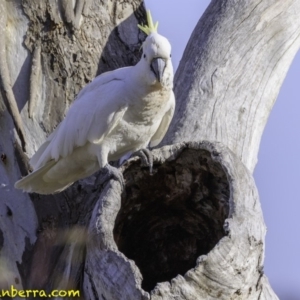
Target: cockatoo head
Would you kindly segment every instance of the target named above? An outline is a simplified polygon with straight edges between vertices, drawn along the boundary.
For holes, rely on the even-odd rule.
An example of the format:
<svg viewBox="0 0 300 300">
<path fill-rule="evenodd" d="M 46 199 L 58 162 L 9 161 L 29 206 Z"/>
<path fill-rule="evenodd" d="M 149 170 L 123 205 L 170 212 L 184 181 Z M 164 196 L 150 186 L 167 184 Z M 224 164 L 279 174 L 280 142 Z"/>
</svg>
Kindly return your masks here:
<svg viewBox="0 0 300 300">
<path fill-rule="evenodd" d="M 140 63 L 146 69 L 144 74 L 146 79 L 148 83 L 153 84 L 159 84 L 163 86 L 168 86 L 173 84 L 173 69 L 171 59 L 171 46 L 169 42 L 166 38 L 161 35 L 157 33 L 158 21 L 154 26 L 150 12 L 151 11 L 147 11 L 147 17 L 148 25 L 144 26 L 138 25 L 141 30 L 145 32 L 148 36 L 143 44 L 143 50 L 142 57 Z"/>
</svg>

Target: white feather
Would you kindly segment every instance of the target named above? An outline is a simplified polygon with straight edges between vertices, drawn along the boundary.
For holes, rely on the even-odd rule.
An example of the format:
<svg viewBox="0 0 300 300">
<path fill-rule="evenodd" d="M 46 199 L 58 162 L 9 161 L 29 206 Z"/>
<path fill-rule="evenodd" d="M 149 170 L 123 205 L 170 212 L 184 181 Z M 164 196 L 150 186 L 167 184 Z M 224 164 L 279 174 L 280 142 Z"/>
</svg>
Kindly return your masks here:
<svg viewBox="0 0 300 300">
<path fill-rule="evenodd" d="M 173 84 L 173 70 L 170 58 L 171 47 L 167 39 L 154 32 L 145 41 L 143 47 L 143 55 L 140 61 L 136 66 L 124 68 L 102 74 L 96 78 L 81 91 L 67 113 L 66 117 L 40 148 L 32 158 L 30 162 L 34 168 L 34 172 L 17 182 L 14 187 L 30 192 L 36 192 L 45 194 L 58 192 L 63 190 L 75 181 L 90 175 L 106 165 L 111 160 L 117 160 L 125 155 L 146 147 L 150 141 L 152 146 L 158 144 L 164 136 L 169 126 L 174 112 L 175 102 L 172 90 Z M 153 60 L 157 57 L 163 59 L 165 67 L 160 83 L 151 67 Z"/>
<path fill-rule="evenodd" d="M 152 137 L 150 143 L 150 147 L 154 147 L 158 145 L 161 142 L 165 135 L 168 129 L 174 114 L 175 108 L 175 97 L 173 92 L 172 91 L 169 102 L 169 106 L 162 119 L 157 130 L 153 136 Z"/>
</svg>

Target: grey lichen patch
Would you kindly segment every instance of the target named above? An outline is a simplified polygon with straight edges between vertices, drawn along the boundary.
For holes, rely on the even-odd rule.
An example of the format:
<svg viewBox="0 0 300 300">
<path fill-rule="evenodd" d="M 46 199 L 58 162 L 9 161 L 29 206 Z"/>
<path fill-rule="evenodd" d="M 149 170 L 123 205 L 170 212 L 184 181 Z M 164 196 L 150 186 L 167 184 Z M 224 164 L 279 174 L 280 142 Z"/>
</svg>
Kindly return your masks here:
<svg viewBox="0 0 300 300">
<path fill-rule="evenodd" d="M 194 268 L 198 257 L 208 253 L 226 233 L 223 228 L 224 222 L 229 214 L 229 184 L 225 172 L 220 163 L 214 161 L 210 152 L 206 150 L 185 149 L 176 159 L 157 166 L 155 174 L 151 177 L 147 167 L 141 171 L 140 162 L 135 162 L 125 171 L 124 176 L 127 183 L 125 192 L 122 197 L 121 208 L 116 219 L 114 230 L 114 238 L 119 250 L 136 263 L 140 270 L 143 277 L 142 288 L 147 291 L 151 291 L 158 282 L 169 281 L 179 274 L 183 275 L 190 269 Z"/>
</svg>

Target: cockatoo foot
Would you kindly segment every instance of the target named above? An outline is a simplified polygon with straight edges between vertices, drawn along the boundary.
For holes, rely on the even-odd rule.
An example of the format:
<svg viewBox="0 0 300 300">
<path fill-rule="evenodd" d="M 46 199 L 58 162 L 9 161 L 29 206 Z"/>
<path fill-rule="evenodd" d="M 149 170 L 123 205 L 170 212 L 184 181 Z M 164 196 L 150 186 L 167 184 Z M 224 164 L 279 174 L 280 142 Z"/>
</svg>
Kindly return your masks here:
<svg viewBox="0 0 300 300">
<path fill-rule="evenodd" d="M 153 173 L 153 156 L 152 152 L 148 149 L 144 148 L 137 151 L 132 154 L 132 157 L 137 156 L 141 158 L 141 165 L 144 166 L 149 166 L 150 175 L 154 174 Z"/>
<path fill-rule="evenodd" d="M 106 180 L 107 181 L 111 179 L 114 179 L 118 181 L 120 183 L 122 190 L 125 188 L 125 183 L 124 178 L 122 173 L 118 168 L 114 167 L 109 164 L 106 164 L 102 169 L 100 172 L 101 176 L 100 176 L 99 180 L 97 180 L 96 184 L 99 185 L 103 184 Z"/>
</svg>

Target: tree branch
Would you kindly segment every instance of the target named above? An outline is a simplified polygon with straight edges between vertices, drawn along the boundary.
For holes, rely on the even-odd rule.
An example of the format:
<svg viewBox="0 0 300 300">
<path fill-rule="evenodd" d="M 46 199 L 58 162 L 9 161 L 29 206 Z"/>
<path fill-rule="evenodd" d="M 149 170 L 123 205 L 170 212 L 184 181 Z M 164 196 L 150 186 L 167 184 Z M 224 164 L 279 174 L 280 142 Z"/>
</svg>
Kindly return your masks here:
<svg viewBox="0 0 300 300">
<path fill-rule="evenodd" d="M 272 107 L 275 101 L 288 69 L 300 46 L 300 3 L 296 0 L 279 1 L 271 0 L 240 1 L 228 0 L 213 0 L 197 25 L 189 41 L 175 76 L 175 93 L 177 104 L 175 115 L 169 131 L 164 143 L 168 144 L 190 140 L 204 140 L 219 141 L 228 146 L 252 172 L 256 164 L 261 136 Z"/>
</svg>

